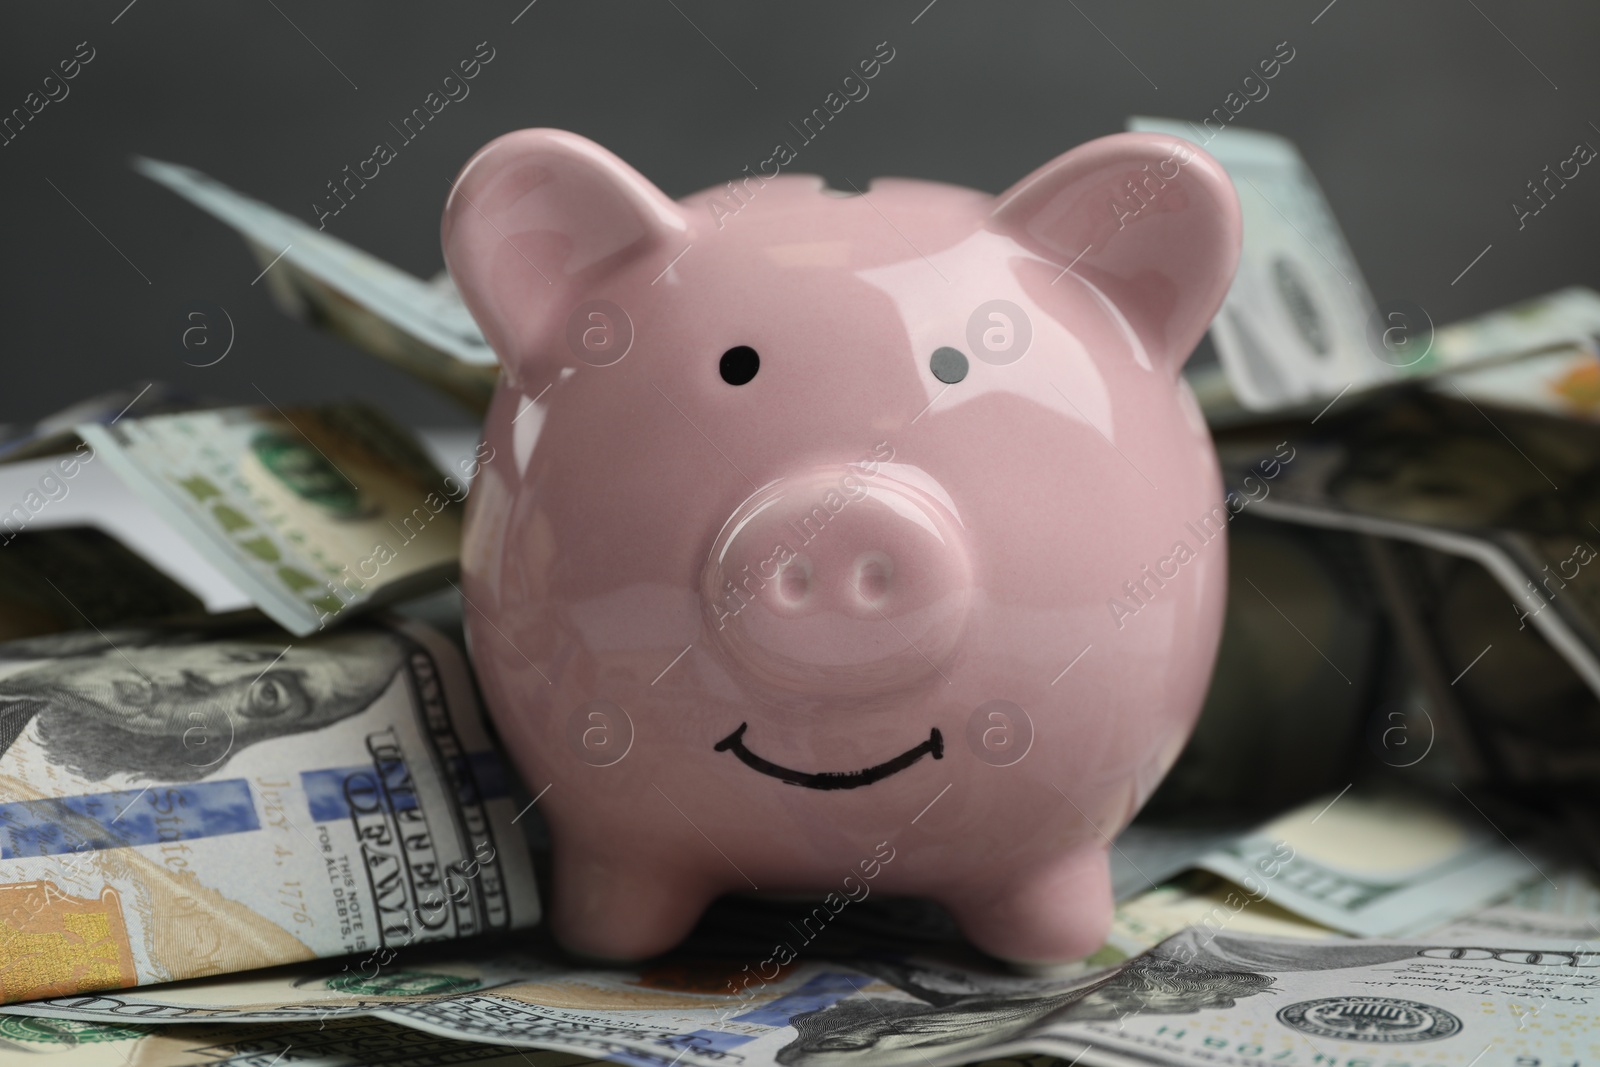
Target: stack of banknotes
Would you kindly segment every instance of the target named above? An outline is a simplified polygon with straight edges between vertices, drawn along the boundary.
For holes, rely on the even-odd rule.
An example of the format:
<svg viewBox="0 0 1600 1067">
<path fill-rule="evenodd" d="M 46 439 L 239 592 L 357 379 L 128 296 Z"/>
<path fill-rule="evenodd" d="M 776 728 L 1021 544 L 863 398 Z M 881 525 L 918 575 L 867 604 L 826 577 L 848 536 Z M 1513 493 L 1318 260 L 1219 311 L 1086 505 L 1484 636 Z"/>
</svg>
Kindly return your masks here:
<svg viewBox="0 0 1600 1067">
<path fill-rule="evenodd" d="M 1257 196 L 1279 196 L 1304 225 L 1262 235 L 1283 212 L 1247 211 L 1246 264 L 1214 338 L 1219 362 L 1194 366 L 1190 380 L 1216 432 L 1229 490 L 1232 589 L 1217 677 L 1193 741 L 1143 815 L 1111 845 L 1117 915 L 1105 946 L 1079 964 L 1023 973 L 977 955 L 931 903 L 873 898 L 854 902 L 812 934 L 810 902 L 725 898 L 673 955 L 634 967 L 592 967 L 560 954 L 540 924 L 539 875 L 549 860 L 538 806 L 499 754 L 461 647 L 457 575 L 463 502 L 486 456 L 474 433 L 413 433 L 366 404 L 222 406 L 144 381 L 0 435 L 0 1063 L 249 1065 L 628 1064 L 640 1067 L 942 1067 L 967 1064 L 1553 1067 L 1600 1061 L 1600 598 L 1589 563 L 1600 544 L 1600 294 L 1576 288 L 1427 334 L 1432 356 L 1411 357 L 1385 325 L 1375 371 L 1344 349 L 1300 365 L 1275 279 L 1296 271 L 1298 324 L 1318 314 L 1318 257 L 1360 282 L 1349 249 L 1298 247 L 1338 237 L 1333 215 L 1290 146 L 1258 134 L 1206 146 Z M 243 234 L 281 308 L 405 370 L 481 414 L 496 379 L 493 356 L 445 277 L 425 282 L 184 167 L 142 159 L 137 168 Z M 1361 285 L 1323 306 L 1322 339 L 1372 338 L 1368 323 L 1330 320 L 1376 307 Z M 1297 257 L 1298 266 L 1251 268 L 1252 256 Z"/>
</svg>

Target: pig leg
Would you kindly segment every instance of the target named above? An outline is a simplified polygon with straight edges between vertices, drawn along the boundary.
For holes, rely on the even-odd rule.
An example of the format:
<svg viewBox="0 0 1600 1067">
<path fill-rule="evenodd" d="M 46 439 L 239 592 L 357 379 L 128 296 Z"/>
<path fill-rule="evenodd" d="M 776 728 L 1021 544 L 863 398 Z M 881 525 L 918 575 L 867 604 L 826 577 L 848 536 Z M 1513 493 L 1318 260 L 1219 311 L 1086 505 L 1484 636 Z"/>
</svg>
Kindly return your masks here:
<svg viewBox="0 0 1600 1067">
<path fill-rule="evenodd" d="M 1044 868 L 1003 877 L 1000 884 L 943 900 L 967 937 L 978 948 L 994 956 L 1019 963 L 1055 963 L 1084 958 L 1101 946 L 1109 929 L 1113 910 L 1106 847 L 1080 849 Z"/>
<path fill-rule="evenodd" d="M 669 950 L 686 936 L 716 892 L 686 872 L 645 854 L 613 856 L 557 847 L 553 860 L 553 884 L 550 921 L 553 933 L 564 948 L 578 955 L 613 961 L 644 959 Z"/>
</svg>

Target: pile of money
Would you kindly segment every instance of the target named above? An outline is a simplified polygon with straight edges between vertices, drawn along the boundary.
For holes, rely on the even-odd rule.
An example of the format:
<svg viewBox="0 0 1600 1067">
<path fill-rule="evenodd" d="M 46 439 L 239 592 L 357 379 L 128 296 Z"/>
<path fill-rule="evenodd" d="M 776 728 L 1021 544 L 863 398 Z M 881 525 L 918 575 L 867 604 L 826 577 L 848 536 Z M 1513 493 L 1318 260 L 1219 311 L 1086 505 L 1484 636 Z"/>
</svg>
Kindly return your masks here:
<svg viewBox="0 0 1600 1067">
<path fill-rule="evenodd" d="M 456 589 L 464 498 L 487 455 L 473 434 L 413 433 L 368 404 L 224 405 L 150 382 L 96 396 L 27 427 L 0 427 L 0 1051 L 67 1064 L 396 1065 L 947 1067 L 964 1064 L 1369 1067 L 1382 1063 L 1547 1067 L 1600 1059 L 1600 578 L 1600 328 L 1600 294 L 1576 287 L 1436 329 L 1422 307 L 1374 299 L 1314 177 L 1283 138 L 1142 117 L 1129 125 L 1195 139 L 1229 169 L 1245 207 L 1240 275 L 1187 379 L 1215 433 L 1228 490 L 1230 601 L 1216 675 L 1194 738 L 1140 817 L 1110 844 L 1116 915 L 1106 943 L 1086 960 L 1052 969 L 1013 969 L 977 954 L 933 903 L 872 898 L 842 914 L 773 974 L 762 968 L 814 905 L 756 896 L 721 899 L 679 950 L 642 965 L 605 967 L 564 956 L 538 921 L 548 841 L 535 801 L 501 758 L 464 655 Z M 497 380 L 494 357 L 445 275 L 425 282 L 188 168 L 141 158 L 135 168 L 238 231 L 258 256 L 281 309 L 417 376 L 480 414 Z"/>
<path fill-rule="evenodd" d="M 1441 912 L 1437 893 L 1497 894 L 1505 887 L 1480 871 L 1494 851 L 1472 842 L 1436 843 L 1449 816 L 1412 807 L 1403 827 L 1389 827 L 1390 842 L 1434 851 L 1432 871 L 1374 870 L 1370 855 L 1350 847 L 1351 831 L 1383 831 L 1383 804 L 1356 805 L 1340 830 L 1319 832 L 1309 816 L 1264 829 L 1270 849 L 1249 840 L 1207 854 L 1202 870 L 1132 897 L 1119 907 L 1110 945 L 1080 967 L 1048 975 L 1010 974 L 966 951 L 941 915 L 922 913 L 914 902 L 870 901 L 779 974 L 752 983 L 750 970 L 806 905 L 756 900 L 720 902 L 681 950 L 646 966 L 599 968 L 576 965 L 539 944 L 425 946 L 382 968 L 336 963 L 298 964 L 231 977 L 46 1000 L 0 1008 L 0 1039 L 34 1052 L 47 1043 L 103 1041 L 134 1052 L 156 1043 L 191 1062 L 260 1063 L 298 1043 L 302 1063 L 411 1063 L 402 1048 L 451 1056 L 449 1062 L 494 1062 L 509 1049 L 533 1048 L 632 1065 L 952 1065 L 1000 1060 L 1100 1064 L 1317 1064 L 1378 1055 L 1464 1065 L 1490 1046 L 1513 1058 L 1558 1050 L 1580 1059 L 1600 1028 L 1592 993 L 1600 889 L 1579 870 L 1553 870 L 1564 890 L 1532 885 L 1423 936 L 1351 938 L 1304 916 L 1308 909 L 1347 928 L 1372 926 L 1354 886 L 1379 901 L 1388 925 L 1424 925 Z"/>
</svg>

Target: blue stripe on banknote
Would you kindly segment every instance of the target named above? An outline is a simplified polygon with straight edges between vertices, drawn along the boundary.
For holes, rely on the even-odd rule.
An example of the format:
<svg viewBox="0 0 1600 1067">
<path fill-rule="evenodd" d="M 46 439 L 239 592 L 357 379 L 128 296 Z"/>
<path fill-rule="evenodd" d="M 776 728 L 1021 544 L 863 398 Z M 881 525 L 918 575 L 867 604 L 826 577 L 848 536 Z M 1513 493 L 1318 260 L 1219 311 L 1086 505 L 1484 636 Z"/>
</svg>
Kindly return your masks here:
<svg viewBox="0 0 1600 1067">
<path fill-rule="evenodd" d="M 350 817 L 352 808 L 346 791 L 352 779 L 365 789 L 374 777 L 373 765 L 368 763 L 338 768 L 331 768 L 300 773 L 302 784 L 313 820 L 319 822 L 334 821 Z M 475 799 L 487 800 L 507 796 L 510 789 L 510 782 L 503 763 L 495 753 L 475 753 L 468 756 L 468 763 L 476 780 L 478 789 Z M 398 793 L 393 796 L 393 810 L 409 810 L 417 805 L 413 794 Z"/>
<path fill-rule="evenodd" d="M 246 779 L 227 780 L 12 802 L 0 804 L 0 860 L 191 840 L 259 830 L 261 824 Z"/>
<path fill-rule="evenodd" d="M 871 976 L 830 972 L 817 975 L 792 992 L 730 1020 L 779 1028 L 788 1026 L 796 1015 L 829 1007 L 875 981 Z M 671 1043 L 689 1045 L 699 1049 L 724 1051 L 755 1040 L 755 1035 L 732 1033 L 720 1030 L 700 1029 L 674 1038 Z"/>
<path fill-rule="evenodd" d="M 734 1017 L 734 1021 L 777 1027 L 788 1026 L 792 1018 L 799 1014 L 829 1007 L 876 980 L 868 975 L 829 972 L 815 976 L 797 989 L 754 1010 Z"/>
<path fill-rule="evenodd" d="M 301 780 L 312 818 L 315 822 L 327 822 L 350 818 L 353 809 L 348 794 L 352 781 L 364 794 L 375 788 L 375 773 L 372 763 L 339 768 L 333 768 L 301 773 Z M 416 797 L 412 792 L 397 792 L 392 798 L 391 810 L 410 810 L 416 807 Z"/>
</svg>

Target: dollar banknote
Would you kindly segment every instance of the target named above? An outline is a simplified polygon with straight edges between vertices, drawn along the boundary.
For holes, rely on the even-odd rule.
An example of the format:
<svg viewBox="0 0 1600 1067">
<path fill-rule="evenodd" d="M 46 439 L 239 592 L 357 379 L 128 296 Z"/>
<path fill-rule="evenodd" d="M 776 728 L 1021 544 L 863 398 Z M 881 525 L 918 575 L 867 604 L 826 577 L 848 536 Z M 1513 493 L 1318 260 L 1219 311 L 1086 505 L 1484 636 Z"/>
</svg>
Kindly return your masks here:
<svg viewBox="0 0 1600 1067">
<path fill-rule="evenodd" d="M 1451 812 L 1413 799 L 1355 794 L 1322 801 L 1207 852 L 1194 843 L 1215 844 L 1213 832 L 1185 835 L 1191 843 L 1173 853 L 1172 832 L 1158 835 L 1162 849 L 1134 848 L 1144 861 L 1168 856 L 1172 864 L 1221 870 L 1197 869 L 1119 903 L 1106 945 L 1076 968 L 1079 974 L 1121 963 L 1191 925 L 1218 932 L 1328 938 L 1344 925 L 1400 916 L 1403 925 L 1424 927 L 1464 916 L 1537 873 L 1514 850 L 1490 848 Z M 384 1007 L 430 1001 L 438 996 L 523 986 L 588 988 L 616 977 L 581 973 L 564 960 L 537 953 L 500 951 L 469 959 L 442 948 L 443 956 L 403 960 L 392 967 L 329 965 L 215 979 L 28 1006 L 43 1012 L 65 1007 L 79 1017 L 115 1017 L 122 1012 L 149 1019 L 253 1021 L 369 1013 Z M 859 959 L 911 953 L 961 960 L 965 945 L 948 916 L 926 901 L 873 900 L 840 917 L 808 952 L 851 966 Z M 685 950 L 693 959 L 763 959 L 771 932 L 806 927 L 806 904 L 730 898 L 714 907 Z M 1367 896 L 1357 901 L 1350 888 L 1358 882 Z M 714 993 L 718 985 L 701 979 L 699 984 Z M 624 974 L 625 984 L 644 980 Z M 1507 854 L 1519 861 L 1506 869 Z"/>
<path fill-rule="evenodd" d="M 1480 367 L 1503 362 L 1510 357 L 1563 350 L 1592 341 L 1600 331 L 1600 294 L 1585 286 L 1572 286 L 1437 328 L 1433 333 L 1431 354 L 1442 368 Z M 1439 385 L 1447 388 L 1452 375 Z"/>
<path fill-rule="evenodd" d="M 556 968 L 519 982 L 492 984 L 493 962 L 480 953 L 447 971 L 437 966 L 392 967 L 367 979 L 285 971 L 297 998 L 277 1004 L 200 1004 L 192 1001 L 232 983 L 198 983 L 169 997 L 161 990 L 86 995 L 9 1008 L 5 1012 L 83 1023 L 217 1023 L 337 1021 L 369 1017 L 413 1027 L 433 1035 L 496 1045 L 544 1048 L 631 1064 L 712 1063 L 769 1064 L 794 1037 L 795 1021 L 852 1000 L 892 1014 L 909 1004 L 986 1002 L 1011 1005 L 1006 1014 L 1037 1020 L 1052 1001 L 1093 981 L 1085 976 L 1062 980 L 983 973 L 943 964 L 813 960 L 762 970 L 759 959 L 673 958 L 638 968 Z M 982 1028 L 964 1034 L 953 1063 L 983 1059 L 1016 1029 L 985 1033 Z M 475 983 L 470 967 L 485 967 L 486 984 Z M 329 993 L 342 993 L 353 1001 L 343 1007 Z M 874 1057 L 848 1057 L 868 1064 Z"/>
<path fill-rule="evenodd" d="M 1591 342 L 1584 344 L 1563 344 L 1512 362 L 1487 366 L 1452 375 L 1432 384 L 1434 390 L 1447 396 L 1463 396 L 1484 404 L 1525 409 L 1563 417 L 1593 420 L 1600 418 L 1600 350 Z"/>
<path fill-rule="evenodd" d="M 85 526 L 21 532 L 8 540 L 0 539 L 0 642 L 47 633 L 111 625 L 145 619 L 205 614 L 201 601 L 154 566 L 103 531 Z"/>
<path fill-rule="evenodd" d="M 1572 866 L 1552 867 L 1549 880 L 1539 879 L 1485 909 L 1455 920 L 1430 933 L 1429 937 L 1463 941 L 1503 940 L 1508 937 L 1532 937 L 1548 939 L 1587 940 L 1600 939 L 1600 885 L 1590 869 Z"/>
<path fill-rule="evenodd" d="M 1210 331 L 1232 392 L 1249 410 L 1275 410 L 1330 397 L 1347 387 L 1376 385 L 1395 379 L 1394 367 L 1375 357 L 1366 335 L 1376 305 L 1331 208 L 1306 163 L 1289 140 L 1273 134 L 1231 126 L 1214 132 L 1179 120 L 1136 117 L 1128 120 L 1130 130 L 1167 134 L 1196 143 L 1224 166 L 1238 191 L 1243 225 L 1243 243 L 1236 277 Z"/>
<path fill-rule="evenodd" d="M 100 1023 L 21 1016 L 0 1016 L 0 1054 L 17 1057 L 13 1062 L 52 1067 L 272 1067 L 440 1067 L 445 1064 L 463 1064 L 475 1067 L 590 1067 L 601 1062 L 564 1053 L 506 1048 L 427 1035 L 410 1028 L 374 1019 L 336 1020 L 305 1025 L 253 1025 L 164 1027 L 134 1023 Z"/>
<path fill-rule="evenodd" d="M 1237 836 L 1237 829 L 1202 827 L 1168 827 L 1153 823 L 1136 822 L 1121 830 L 1109 855 L 1113 899 L 1119 902 L 1127 901 L 1167 882 L 1174 876 L 1192 868 L 1196 859 Z"/>
<path fill-rule="evenodd" d="M 1101 996 L 1116 985 L 1118 1007 L 1097 1018 L 1076 1017 L 1076 1005 L 1054 1018 L 1035 1046 L 1043 1051 L 1087 1050 L 1081 1062 L 1092 1065 L 1157 1064 L 1172 1067 L 1361 1064 L 1518 1065 L 1587 1063 L 1600 1053 L 1600 1011 L 1594 994 L 1600 953 L 1593 942 L 1505 936 L 1468 944 L 1432 941 L 1341 940 L 1310 942 L 1251 936 L 1215 935 L 1190 929 L 1137 960 L 1099 990 Z"/>
<path fill-rule="evenodd" d="M 446 274 L 428 283 L 270 206 L 243 195 L 190 168 L 139 157 L 134 168 L 239 231 L 262 264 L 264 284 L 285 313 L 331 332 L 451 395 L 477 413 L 486 410 L 498 373 L 498 362 Z"/>
<path fill-rule="evenodd" d="M 1542 874 L 1525 853 L 1507 843 L 1487 821 L 1411 794 L 1369 794 L 1354 790 L 1340 796 L 1319 798 L 1202 857 L 1196 865 L 1231 881 L 1249 898 L 1269 902 L 1295 915 L 1333 929 L 1363 936 L 1410 936 L 1471 913 Z"/>
<path fill-rule="evenodd" d="M 1206 871 L 1194 871 L 1123 902 L 1116 908 L 1107 941 L 1088 961 L 1093 966 L 1108 966 L 1138 955 L 1193 925 L 1210 930 L 1305 938 L 1338 937 L 1335 931 L 1299 916 L 1269 899 L 1257 899 L 1230 882 Z"/>
<path fill-rule="evenodd" d="M 197 629 L 105 627 L 0 644 L 0 1000 L 10 1002 L 228 973 L 317 957 L 355 954 L 356 960 L 435 940 L 511 931 L 535 923 L 539 914 L 531 856 L 517 826 L 514 787 L 488 736 L 464 660 L 448 640 L 415 622 L 387 619 L 352 623 L 328 635 L 294 640 L 260 621 Z"/>
<path fill-rule="evenodd" d="M 1230 523 L 1227 536 L 1228 605 L 1215 666 L 1198 723 L 1177 760 L 1129 831 L 1150 820 L 1193 826 L 1199 816 L 1214 825 L 1225 818 L 1235 831 L 1254 829 L 1264 813 L 1284 811 L 1322 793 L 1335 793 L 1351 782 L 1357 739 L 1373 708 L 1388 630 L 1359 555 L 1349 550 L 1351 535 L 1255 519 L 1246 509 Z M 1153 881 L 1163 877 L 1135 857 Z M 1335 662 L 1352 684 L 1345 684 L 1330 664 Z M 1116 876 L 1118 853 L 1112 851 L 1112 871 Z M 1224 843 L 1219 837 L 1200 852 Z"/>
<path fill-rule="evenodd" d="M 606 1062 L 560 1052 L 504 1047 L 429 1035 L 412 1028 L 374 1019 L 356 1019 L 300 1024 L 163 1027 L 159 1025 L 100 1023 L 21 1016 L 0 1017 L 0 1050 L 30 1057 L 22 1062 L 59 1067 L 274 1067 L 278 1063 L 291 1067 L 440 1067 L 461 1064 L 477 1067 L 599 1067 Z M 973 1067 L 1054 1067 L 1060 1062 L 1051 1056 L 992 1059 Z"/>
<path fill-rule="evenodd" d="M 0 427 L 0 464 L 71 451 L 79 442 L 75 427 L 86 422 L 109 424 L 131 415 L 138 416 L 175 412 L 200 406 L 196 398 L 166 383 L 152 381 L 91 396 L 25 426 Z"/>
<path fill-rule="evenodd" d="M 1573 286 L 1438 329 L 1433 338 L 1433 348 L 1443 366 L 1465 368 L 1429 384 L 1432 389 L 1447 396 L 1461 396 L 1477 402 L 1519 408 L 1562 417 L 1600 419 L 1600 294 L 1584 286 Z"/>
<path fill-rule="evenodd" d="M 1043 1054 L 1092 1065 L 1152 1064 L 1321 1065 L 1371 1060 L 1464 1066 L 1492 1045 L 1507 1065 L 1517 1056 L 1562 1055 L 1582 1063 L 1600 1052 L 1600 1011 L 1594 1004 L 1596 953 L 1587 943 L 1508 937 L 1470 944 L 1431 940 L 1292 939 L 1192 927 L 1113 968 L 1054 980 L 998 975 L 907 957 L 797 963 L 756 979 L 735 960 L 661 963 L 649 968 L 573 971 L 558 979 L 451 992 L 370 1009 L 369 1015 L 441 1038 L 561 1051 L 642 1067 L 675 1064 L 805 1067 L 946 1067 L 991 1058 Z M 113 994 L 27 1007 L 53 1020 L 147 1025 L 165 1016 L 134 996 Z M 390 975 L 420 988 L 428 974 Z"/>
<path fill-rule="evenodd" d="M 1270 486 L 1248 476 L 1251 461 L 1270 454 L 1280 437 L 1244 431 L 1221 444 L 1226 478 L 1253 487 L 1250 513 L 1270 521 L 1353 532 L 1380 546 L 1369 551 L 1413 672 L 1425 689 L 1429 707 L 1405 712 L 1424 735 L 1470 736 L 1482 776 L 1548 792 L 1554 786 L 1575 790 L 1577 803 L 1592 808 L 1590 789 L 1600 769 L 1600 720 L 1592 713 L 1600 693 L 1600 569 L 1589 565 L 1600 557 L 1600 430 L 1590 423 L 1487 407 L 1463 397 L 1421 392 L 1382 398 L 1329 416 L 1296 441 L 1297 457 Z"/>
<path fill-rule="evenodd" d="M 493 453 L 479 450 L 456 471 L 442 474 L 412 437 L 373 410 L 356 404 L 288 409 L 273 406 L 196 411 L 120 421 L 114 425 L 81 424 L 77 429 L 98 460 L 114 472 L 186 541 L 279 625 L 299 636 L 307 636 L 361 610 L 445 585 L 458 566 L 462 506 L 468 479 Z"/>
<path fill-rule="evenodd" d="M 1258 413 L 1303 407 L 1312 412 L 1343 394 L 1478 367 L 1482 372 L 1447 380 L 1440 388 L 1466 388 L 1475 395 L 1511 394 L 1527 405 L 1563 413 L 1595 409 L 1592 397 L 1600 380 L 1592 352 L 1600 325 L 1600 294 L 1583 287 L 1573 287 L 1438 328 L 1427 310 L 1411 301 L 1375 301 L 1329 203 L 1304 159 L 1288 139 L 1262 131 L 1135 115 L 1127 120 L 1129 130 L 1178 136 L 1203 148 L 1227 169 L 1239 196 L 1244 238 L 1236 277 L 1210 331 L 1220 365 L 1193 368 L 1189 374 L 1206 414 L 1230 423 Z M 1512 366 L 1532 356 L 1550 356 L 1540 368 Z M 1159 195 L 1148 176 L 1142 195 Z"/>
</svg>

